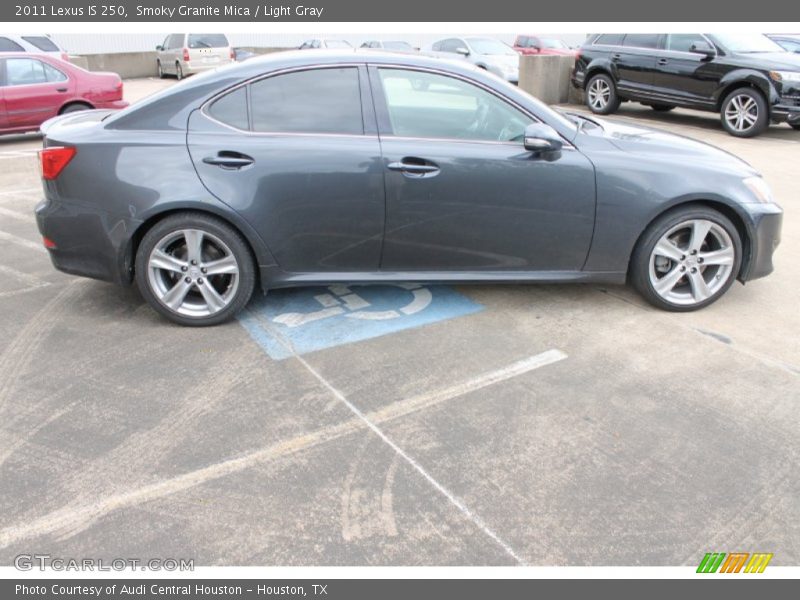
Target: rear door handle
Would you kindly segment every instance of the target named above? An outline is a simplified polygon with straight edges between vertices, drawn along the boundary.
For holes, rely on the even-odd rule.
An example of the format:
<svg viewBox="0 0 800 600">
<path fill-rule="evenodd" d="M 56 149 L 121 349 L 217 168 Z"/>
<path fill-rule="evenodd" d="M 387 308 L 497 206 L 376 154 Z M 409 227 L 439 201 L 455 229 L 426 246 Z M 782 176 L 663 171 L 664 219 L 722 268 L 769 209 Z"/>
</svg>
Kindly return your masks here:
<svg viewBox="0 0 800 600">
<path fill-rule="evenodd" d="M 387 165 L 388 169 L 402 172 L 405 177 L 416 178 L 430 177 L 434 176 L 440 172 L 439 166 L 429 160 L 410 157 L 407 157 L 398 162 L 392 162 Z"/>
<path fill-rule="evenodd" d="M 614 63 L 615 62 L 619 61 L 622 57 L 622 55 L 618 53 L 614 53 L 616 54 L 612 54 L 611 59 Z"/>
<path fill-rule="evenodd" d="M 68 91 L 68 88 L 62 87 L 60 88 L 56 88 L 56 91 L 62 93 L 64 93 Z"/>
<path fill-rule="evenodd" d="M 662 66 L 667 64 L 668 63 L 668 59 L 664 58 L 662 58 L 657 61 L 657 64 Z"/>
<path fill-rule="evenodd" d="M 202 159 L 204 163 L 211 165 L 218 166 L 224 169 L 235 170 L 251 165 L 255 162 L 253 158 L 241 153 L 226 151 L 221 151 L 215 156 L 206 157 Z"/>
</svg>

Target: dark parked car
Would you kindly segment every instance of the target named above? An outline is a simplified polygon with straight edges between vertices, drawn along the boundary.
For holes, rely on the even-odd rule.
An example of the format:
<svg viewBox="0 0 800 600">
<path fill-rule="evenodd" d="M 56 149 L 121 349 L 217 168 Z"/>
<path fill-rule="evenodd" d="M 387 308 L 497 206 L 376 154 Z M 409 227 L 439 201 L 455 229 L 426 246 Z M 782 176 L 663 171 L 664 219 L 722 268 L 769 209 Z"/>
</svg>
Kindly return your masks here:
<svg viewBox="0 0 800 600">
<path fill-rule="evenodd" d="M 36 209 L 37 222 L 55 267 L 65 272 L 123 283 L 134 281 L 155 309 L 180 324 L 207 325 L 225 321 L 245 306 L 254 289 L 350 282 L 631 282 L 656 306 L 675 311 L 694 310 L 716 301 L 736 280 L 747 281 L 770 274 L 783 216 L 760 175 L 740 159 L 702 143 L 656 131 L 560 114 L 508 83 L 468 63 L 377 51 L 302 52 L 271 54 L 194 77 L 118 113 L 96 112 L 57 118 L 45 124 L 41 162 L 45 198 Z"/>
<path fill-rule="evenodd" d="M 37 130 L 44 121 L 56 115 L 94 108 L 104 108 L 117 109 L 126 107 L 128 103 L 123 100 L 123 82 L 116 73 L 89 72 L 75 65 L 48 54 L 38 54 L 0 53 L 0 133 L 17 133 Z"/>
<path fill-rule="evenodd" d="M 597 114 L 613 113 L 623 101 L 636 101 L 650 106 L 659 111 L 666 111 L 678 106 L 720 113 L 722 125 L 727 132 L 737 137 L 751 137 L 762 133 L 770 123 L 788 122 L 794 129 L 800 129 L 800 57 L 787 52 L 768 37 L 758 34 L 602 34 L 591 36 L 581 49 L 572 76 L 573 85 L 585 89 L 587 106 Z"/>
</svg>

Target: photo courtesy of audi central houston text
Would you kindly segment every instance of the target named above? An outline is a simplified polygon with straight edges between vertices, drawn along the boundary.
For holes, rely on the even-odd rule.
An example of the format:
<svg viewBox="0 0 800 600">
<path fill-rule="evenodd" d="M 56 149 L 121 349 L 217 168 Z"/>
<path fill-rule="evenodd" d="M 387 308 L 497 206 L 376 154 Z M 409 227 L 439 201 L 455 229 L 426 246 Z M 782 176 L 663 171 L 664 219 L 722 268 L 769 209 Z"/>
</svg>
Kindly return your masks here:
<svg viewBox="0 0 800 600">
<path fill-rule="evenodd" d="M 800 278 L 800 22 L 706 22 L 710 5 L 593 4 L 464 6 L 375 5 L 349 0 L 296 10 L 262 5 L 258 16 L 172 16 L 167 1 L 143 15 L 121 0 L 112 16 L 25 13 L 0 26 L 0 580 L 15 597 L 199 597 L 357 600 L 363 598 L 528 597 L 552 585 L 569 596 L 588 595 L 628 582 L 638 598 L 658 590 L 680 598 L 710 580 L 701 593 L 749 594 L 800 576 Z M 732 6 L 723 18 L 760 19 Z"/>
</svg>

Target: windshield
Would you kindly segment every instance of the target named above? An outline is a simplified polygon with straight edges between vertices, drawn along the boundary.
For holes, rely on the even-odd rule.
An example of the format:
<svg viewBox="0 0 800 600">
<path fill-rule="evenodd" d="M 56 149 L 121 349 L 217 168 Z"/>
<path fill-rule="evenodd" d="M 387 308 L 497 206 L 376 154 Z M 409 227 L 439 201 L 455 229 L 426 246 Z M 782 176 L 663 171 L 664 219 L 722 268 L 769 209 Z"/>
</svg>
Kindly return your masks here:
<svg viewBox="0 0 800 600">
<path fill-rule="evenodd" d="M 714 34 L 713 38 L 725 49 L 732 52 L 743 53 L 778 52 L 785 52 L 782 47 L 767 37 L 761 34 Z"/>
<path fill-rule="evenodd" d="M 467 40 L 467 41 L 475 52 L 482 55 L 517 55 L 517 52 L 507 45 L 497 40 L 492 39 L 472 38 Z"/>
<path fill-rule="evenodd" d="M 405 42 L 401 41 L 388 41 L 384 43 L 384 48 L 387 49 L 397 50 L 412 51 L 413 47 L 409 44 Z"/>
<path fill-rule="evenodd" d="M 568 49 L 568 46 L 562 41 L 558 39 L 548 38 L 540 38 L 540 42 L 543 48 L 556 49 Z"/>
<path fill-rule="evenodd" d="M 190 49 L 227 47 L 229 44 L 227 38 L 222 34 L 189 34 L 188 39 L 188 46 Z"/>
</svg>

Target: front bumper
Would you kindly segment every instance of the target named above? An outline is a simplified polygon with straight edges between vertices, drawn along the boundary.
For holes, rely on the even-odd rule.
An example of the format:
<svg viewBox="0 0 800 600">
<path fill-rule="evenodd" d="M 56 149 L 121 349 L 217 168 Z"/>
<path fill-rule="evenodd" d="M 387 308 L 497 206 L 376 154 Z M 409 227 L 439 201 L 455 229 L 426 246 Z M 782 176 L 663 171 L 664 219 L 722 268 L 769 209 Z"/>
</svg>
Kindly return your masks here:
<svg viewBox="0 0 800 600">
<path fill-rule="evenodd" d="M 776 204 L 747 205 L 752 229 L 750 240 L 749 256 L 745 257 L 745 262 L 740 273 L 739 278 L 742 282 L 749 281 L 767 276 L 774 270 L 773 261 L 773 254 L 780 242 L 783 213 L 782 209 Z"/>
</svg>

